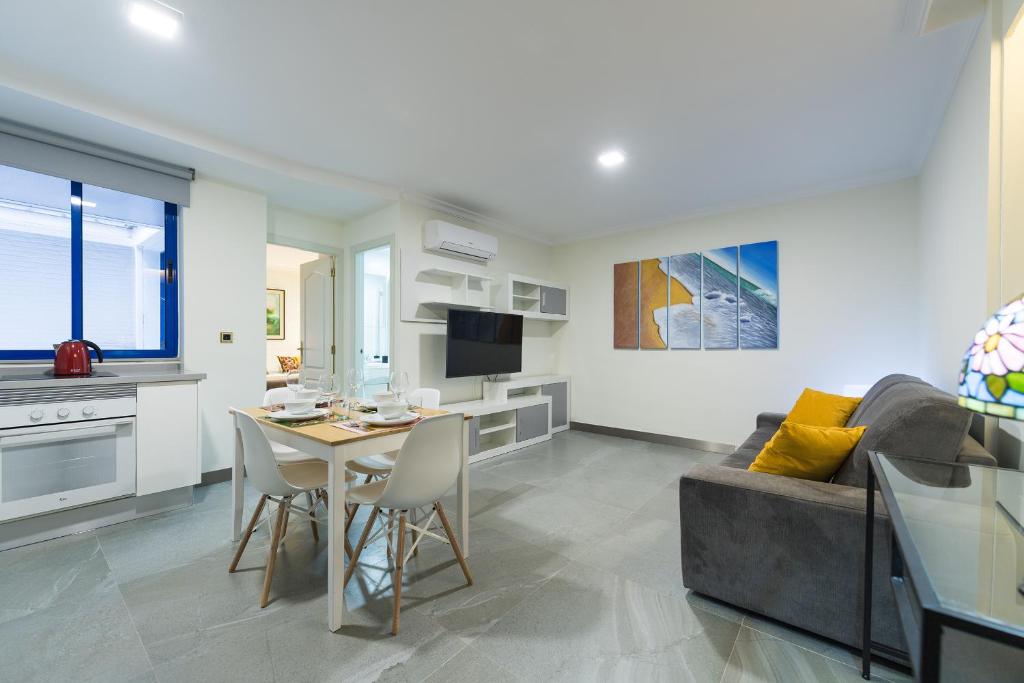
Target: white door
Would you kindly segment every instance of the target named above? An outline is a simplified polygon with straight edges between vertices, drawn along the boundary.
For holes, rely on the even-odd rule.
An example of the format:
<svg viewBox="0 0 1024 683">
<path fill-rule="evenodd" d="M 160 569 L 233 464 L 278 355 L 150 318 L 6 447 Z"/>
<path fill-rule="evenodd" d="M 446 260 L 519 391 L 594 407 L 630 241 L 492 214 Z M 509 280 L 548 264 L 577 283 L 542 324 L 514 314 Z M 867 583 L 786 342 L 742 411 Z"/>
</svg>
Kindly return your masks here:
<svg viewBox="0 0 1024 683">
<path fill-rule="evenodd" d="M 313 373 L 324 372 L 335 373 L 334 356 L 334 257 L 325 256 L 313 261 L 300 265 L 301 351 L 303 369 Z"/>
</svg>

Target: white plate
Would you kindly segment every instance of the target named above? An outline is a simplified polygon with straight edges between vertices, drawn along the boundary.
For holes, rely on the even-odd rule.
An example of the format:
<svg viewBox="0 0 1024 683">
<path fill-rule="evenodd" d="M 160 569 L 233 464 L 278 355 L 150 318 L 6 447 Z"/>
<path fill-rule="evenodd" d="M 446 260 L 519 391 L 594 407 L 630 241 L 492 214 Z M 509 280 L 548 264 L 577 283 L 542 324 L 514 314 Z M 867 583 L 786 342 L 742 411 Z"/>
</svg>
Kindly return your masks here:
<svg viewBox="0 0 1024 683">
<path fill-rule="evenodd" d="M 361 417 L 360 420 L 365 423 L 372 426 L 399 426 L 411 423 L 420 417 L 419 413 L 407 412 L 405 414 L 396 418 L 385 418 L 378 414 L 371 414 Z"/>
<path fill-rule="evenodd" d="M 318 408 L 302 413 L 296 413 L 286 410 L 280 410 L 271 412 L 266 415 L 267 418 L 274 420 L 303 421 L 322 417 L 330 413 L 329 409 L 324 408 Z"/>
</svg>

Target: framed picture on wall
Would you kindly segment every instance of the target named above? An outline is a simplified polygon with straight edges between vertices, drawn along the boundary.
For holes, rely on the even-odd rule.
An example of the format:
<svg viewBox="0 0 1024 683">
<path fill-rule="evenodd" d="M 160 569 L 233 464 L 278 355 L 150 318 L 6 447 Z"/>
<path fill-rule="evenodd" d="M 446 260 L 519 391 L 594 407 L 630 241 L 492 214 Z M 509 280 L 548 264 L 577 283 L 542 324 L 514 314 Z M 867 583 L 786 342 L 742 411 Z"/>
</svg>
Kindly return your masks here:
<svg viewBox="0 0 1024 683">
<path fill-rule="evenodd" d="M 269 340 L 281 340 L 285 339 L 285 290 L 267 288 L 266 293 L 266 338 Z"/>
</svg>

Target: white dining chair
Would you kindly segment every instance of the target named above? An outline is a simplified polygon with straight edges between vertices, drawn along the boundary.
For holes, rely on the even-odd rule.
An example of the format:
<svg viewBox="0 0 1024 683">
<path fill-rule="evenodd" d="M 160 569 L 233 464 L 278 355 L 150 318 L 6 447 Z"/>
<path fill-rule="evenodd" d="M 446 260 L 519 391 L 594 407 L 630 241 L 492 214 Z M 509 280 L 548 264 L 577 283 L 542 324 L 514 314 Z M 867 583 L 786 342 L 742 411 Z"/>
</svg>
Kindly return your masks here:
<svg viewBox="0 0 1024 683">
<path fill-rule="evenodd" d="M 229 567 L 229 573 L 235 572 L 241 557 L 256 527 L 262 523 L 261 516 L 268 501 L 277 504 L 276 523 L 273 528 L 262 590 L 259 603 L 261 608 L 267 605 L 278 550 L 284 539 L 291 509 L 308 517 L 315 542 L 319 540 L 318 524 L 322 522 L 316 518 L 316 508 L 321 501 L 327 503 L 328 464 L 324 461 L 281 463 L 275 458 L 270 442 L 255 419 L 241 411 L 234 410 L 241 435 L 245 471 L 249 482 L 262 493 Z M 311 502 L 310 508 L 302 508 L 294 503 L 294 497 L 304 492 Z M 351 555 L 351 548 L 345 538 L 345 550 Z M 347 480 L 352 481 L 356 477 L 347 475 Z"/>
<path fill-rule="evenodd" d="M 389 521 L 397 511 L 398 520 L 392 583 L 394 598 L 391 634 L 397 635 L 399 628 L 403 573 L 403 568 L 424 537 L 430 537 L 450 545 L 469 585 L 473 584 L 473 579 L 440 499 L 456 482 L 462 465 L 463 413 L 452 413 L 424 419 L 413 427 L 399 452 L 389 477 L 372 483 L 352 487 L 348 493 L 349 499 L 360 504 L 373 506 L 345 574 L 344 581 L 346 586 L 351 577 L 364 547 L 379 538 L 386 536 L 388 547 L 392 548 L 391 523 L 384 524 L 380 517 L 382 509 L 388 511 Z M 411 522 L 408 514 L 416 512 L 426 515 L 430 511 L 425 522 Z M 439 520 L 445 536 L 435 533 L 435 520 Z M 411 532 L 411 546 L 406 551 L 405 538 Z M 382 527 L 374 532 L 374 525 L 380 519 Z"/>
</svg>

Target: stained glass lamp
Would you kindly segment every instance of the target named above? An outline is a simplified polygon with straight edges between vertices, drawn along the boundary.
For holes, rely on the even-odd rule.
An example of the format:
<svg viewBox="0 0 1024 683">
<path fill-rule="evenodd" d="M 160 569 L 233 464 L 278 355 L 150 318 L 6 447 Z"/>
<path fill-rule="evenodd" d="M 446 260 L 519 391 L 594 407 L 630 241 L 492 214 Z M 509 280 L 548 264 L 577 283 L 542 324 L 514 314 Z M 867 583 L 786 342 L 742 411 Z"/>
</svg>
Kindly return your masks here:
<svg viewBox="0 0 1024 683">
<path fill-rule="evenodd" d="M 996 312 L 975 336 L 964 357 L 959 377 L 959 404 L 973 411 L 1016 420 L 1024 420 L 1024 294 Z"/>
</svg>

